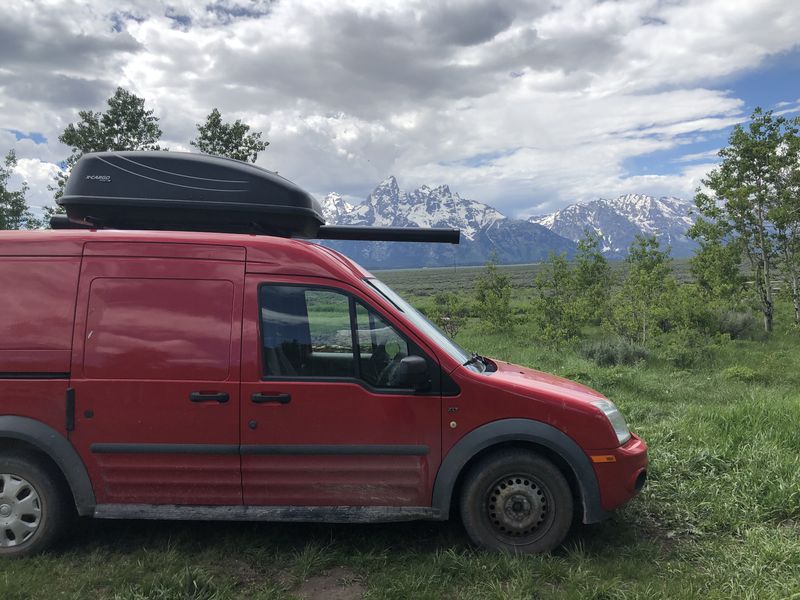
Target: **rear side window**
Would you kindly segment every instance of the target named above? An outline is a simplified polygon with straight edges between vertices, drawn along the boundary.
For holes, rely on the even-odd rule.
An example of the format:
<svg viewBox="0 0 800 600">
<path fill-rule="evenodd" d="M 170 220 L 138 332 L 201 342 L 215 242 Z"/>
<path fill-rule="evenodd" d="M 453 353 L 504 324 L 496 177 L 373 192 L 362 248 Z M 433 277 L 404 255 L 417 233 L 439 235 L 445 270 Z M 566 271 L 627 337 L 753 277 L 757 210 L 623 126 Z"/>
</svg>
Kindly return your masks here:
<svg viewBox="0 0 800 600">
<path fill-rule="evenodd" d="M 398 387 L 396 374 L 398 362 L 411 353 L 424 356 L 420 349 L 410 342 L 380 316 L 347 294 L 328 288 L 273 284 L 265 284 L 260 287 L 263 375 L 270 377 L 327 378 L 358 378 L 375 388 L 394 389 Z"/>
<path fill-rule="evenodd" d="M 91 379 L 175 380 L 222 381 L 229 377 L 234 288 L 230 281 L 204 280 L 97 278 L 91 284 L 84 344 L 84 373 Z"/>
</svg>

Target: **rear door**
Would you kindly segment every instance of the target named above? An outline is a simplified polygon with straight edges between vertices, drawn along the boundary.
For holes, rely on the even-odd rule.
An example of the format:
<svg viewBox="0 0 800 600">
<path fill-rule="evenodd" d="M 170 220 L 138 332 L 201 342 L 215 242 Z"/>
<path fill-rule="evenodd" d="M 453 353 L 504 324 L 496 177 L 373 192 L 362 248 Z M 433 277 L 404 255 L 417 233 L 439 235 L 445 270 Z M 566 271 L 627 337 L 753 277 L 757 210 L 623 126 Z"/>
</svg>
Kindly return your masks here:
<svg viewBox="0 0 800 600">
<path fill-rule="evenodd" d="M 345 284 L 317 278 L 267 278 L 262 275 L 247 275 L 243 337 L 242 423 L 241 431 L 244 502 L 249 505 L 306 506 L 352 506 L 417 507 L 430 506 L 430 490 L 440 462 L 440 404 L 438 362 L 385 313 L 373 308 Z M 410 353 L 426 357 L 433 386 L 421 392 L 396 383 L 395 373 L 399 360 Z"/>
<path fill-rule="evenodd" d="M 175 244 L 88 244 L 82 265 L 74 336 L 71 384 L 74 390 L 76 422 L 70 438 L 83 457 L 92 478 L 98 503 L 147 504 L 240 504 L 242 499 L 239 454 L 239 399 L 241 319 L 244 249 Z"/>
</svg>

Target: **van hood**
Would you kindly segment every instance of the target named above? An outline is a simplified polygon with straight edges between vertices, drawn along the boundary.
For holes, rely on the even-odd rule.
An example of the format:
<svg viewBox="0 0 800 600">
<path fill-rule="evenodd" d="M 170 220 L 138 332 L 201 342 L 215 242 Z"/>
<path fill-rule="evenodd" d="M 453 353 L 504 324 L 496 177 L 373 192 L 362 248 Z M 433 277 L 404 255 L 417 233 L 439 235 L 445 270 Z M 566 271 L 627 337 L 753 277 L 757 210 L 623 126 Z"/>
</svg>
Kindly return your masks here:
<svg viewBox="0 0 800 600">
<path fill-rule="evenodd" d="M 599 399 L 607 398 L 595 390 L 579 383 L 551 374 L 511 363 L 490 359 L 497 366 L 497 370 L 490 375 L 495 383 L 518 393 L 553 399 L 566 399 L 589 402 Z"/>
</svg>

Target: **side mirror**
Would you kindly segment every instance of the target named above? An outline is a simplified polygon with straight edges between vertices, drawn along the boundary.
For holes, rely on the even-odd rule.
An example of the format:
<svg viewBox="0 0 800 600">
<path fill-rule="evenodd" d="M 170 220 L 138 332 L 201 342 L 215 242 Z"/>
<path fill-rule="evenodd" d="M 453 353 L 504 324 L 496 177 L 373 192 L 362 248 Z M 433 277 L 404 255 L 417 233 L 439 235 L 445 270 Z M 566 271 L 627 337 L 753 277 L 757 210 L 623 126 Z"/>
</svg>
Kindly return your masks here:
<svg viewBox="0 0 800 600">
<path fill-rule="evenodd" d="M 422 356 L 411 355 L 401 359 L 398 369 L 398 380 L 402 386 L 408 385 L 418 391 L 422 391 L 430 385 L 428 374 L 428 367 L 427 362 Z"/>
</svg>

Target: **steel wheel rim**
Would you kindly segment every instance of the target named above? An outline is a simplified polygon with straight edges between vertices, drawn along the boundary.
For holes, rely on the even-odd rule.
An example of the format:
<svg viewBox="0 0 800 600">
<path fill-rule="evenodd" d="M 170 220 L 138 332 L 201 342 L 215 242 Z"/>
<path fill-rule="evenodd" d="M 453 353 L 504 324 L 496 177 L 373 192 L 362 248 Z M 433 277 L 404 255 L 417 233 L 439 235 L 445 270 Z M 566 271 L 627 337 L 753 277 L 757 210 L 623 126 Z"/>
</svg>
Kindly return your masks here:
<svg viewBox="0 0 800 600">
<path fill-rule="evenodd" d="M 29 481 L 15 474 L 0 473 L 0 548 L 6 548 L 18 546 L 32 539 L 38 530 L 42 520 L 42 504 L 39 493 Z"/>
<path fill-rule="evenodd" d="M 485 494 L 484 517 L 489 527 L 497 537 L 507 544 L 518 546 L 529 544 L 542 537 L 548 530 L 554 518 L 554 503 L 549 489 L 539 480 L 529 474 L 514 474 L 501 477 L 488 487 Z"/>
</svg>

